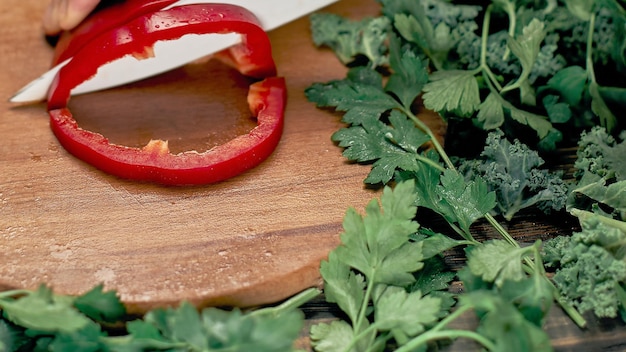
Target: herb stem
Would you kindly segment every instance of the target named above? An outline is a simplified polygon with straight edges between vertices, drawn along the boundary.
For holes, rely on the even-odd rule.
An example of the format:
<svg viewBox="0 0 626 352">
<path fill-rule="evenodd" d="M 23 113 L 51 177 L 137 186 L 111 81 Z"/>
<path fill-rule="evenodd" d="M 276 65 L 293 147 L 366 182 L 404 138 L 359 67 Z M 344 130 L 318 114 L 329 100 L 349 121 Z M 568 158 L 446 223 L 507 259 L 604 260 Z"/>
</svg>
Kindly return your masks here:
<svg viewBox="0 0 626 352">
<path fill-rule="evenodd" d="M 549 281 L 554 289 L 554 298 L 559 305 L 578 327 L 583 328 L 585 327 L 587 323 L 584 317 L 572 306 L 561 297 L 557 290 L 552 281 Z"/>
<path fill-rule="evenodd" d="M 299 293 L 285 301 L 279 305 L 272 307 L 264 308 L 257 310 L 252 311 L 248 313 L 250 316 L 261 315 L 267 315 L 278 316 L 287 311 L 290 311 L 296 309 L 305 303 L 320 295 L 321 291 L 316 288 L 309 288 Z"/>
<path fill-rule="evenodd" d="M 595 72 L 593 62 L 593 54 L 592 56 L 593 48 L 593 39 L 595 24 L 595 12 L 592 12 L 590 16 L 588 27 L 588 31 L 586 47 L 586 69 L 589 75 L 590 80 L 594 83 L 596 82 Z"/>
<path fill-rule="evenodd" d="M 487 58 L 486 60 L 488 42 L 489 30 L 491 13 L 494 5 L 489 5 L 486 10 L 483 21 L 483 26 L 481 36 L 481 41 L 480 64 L 478 70 L 483 72 L 487 77 L 486 81 L 490 81 L 497 88 L 498 92 L 502 90 L 502 87 L 498 81 L 494 73 L 490 69 L 487 63 Z"/>
<path fill-rule="evenodd" d="M 430 138 L 433 146 L 443 160 L 447 167 L 454 170 L 455 169 L 454 165 L 448 156 L 443 147 L 439 142 L 433 131 L 411 111 L 409 108 L 401 107 L 401 111 L 409 117 L 415 124 L 418 128 L 427 134 Z M 428 164 L 433 166 L 437 165 L 436 168 L 442 171 L 445 171 L 440 166 L 433 162 Z"/>
<path fill-rule="evenodd" d="M 407 352 L 414 351 L 417 347 L 425 344 L 429 341 L 444 339 L 467 338 L 475 341 L 479 343 L 489 351 L 493 351 L 497 349 L 494 343 L 485 337 L 473 331 L 465 330 L 453 330 L 435 331 L 431 330 L 419 336 L 394 351 L 397 352 Z"/>
<path fill-rule="evenodd" d="M 458 308 L 449 314 L 430 330 L 433 331 L 437 331 L 442 329 L 445 327 L 454 320 L 456 319 L 467 311 L 473 309 L 473 306 L 469 305 L 463 305 Z"/>
<path fill-rule="evenodd" d="M 491 214 L 485 212 L 484 216 L 485 218 L 496 230 L 507 242 L 514 246 L 519 248 L 520 246 L 519 244 L 508 232 Z"/>
<path fill-rule="evenodd" d="M 366 320 L 366 314 L 368 309 L 369 303 L 373 288 L 375 285 L 374 279 L 376 275 L 376 269 L 374 269 L 372 273 L 372 277 L 367 278 L 368 282 L 366 290 L 363 299 L 357 320 L 354 324 L 354 333 L 358 335 L 362 335 L 370 329 L 371 325 L 363 331 L 363 334 L 361 332 L 362 325 L 364 320 Z M 355 335 L 351 344 L 352 345 L 358 341 Z M 350 352 L 349 348 L 346 352 Z"/>
<path fill-rule="evenodd" d="M 31 291 L 21 289 L 19 290 L 12 290 L 1 292 L 0 293 L 0 300 L 3 299 L 10 298 L 18 296 L 25 295 L 32 293 Z"/>
<path fill-rule="evenodd" d="M 459 337 L 464 337 L 475 340 L 485 347 L 489 350 L 494 350 L 494 346 L 493 343 L 484 337 L 472 331 L 458 330 L 442 330 L 450 323 L 466 312 L 475 308 L 471 305 L 463 305 L 449 314 L 436 325 L 427 332 L 418 336 L 395 351 L 398 352 L 406 352 L 414 350 L 417 347 L 429 341 L 434 340 L 447 338 L 452 339 Z"/>
<path fill-rule="evenodd" d="M 421 155 L 416 155 L 417 160 L 423 162 L 428 165 L 440 171 L 440 172 L 444 172 L 446 169 L 436 162 L 431 159 L 428 158 Z"/>
<path fill-rule="evenodd" d="M 375 321 L 365 329 L 357 334 L 353 336 L 352 340 L 350 342 L 343 351 L 346 352 L 350 352 L 355 345 L 363 338 L 369 334 L 374 332 L 378 330 L 378 326 Z"/>
<path fill-rule="evenodd" d="M 131 345 L 139 350 L 170 350 L 174 349 L 187 350 L 192 350 L 188 343 L 182 342 L 177 342 L 161 341 L 154 339 L 137 339 L 129 335 L 123 336 L 104 336 L 99 338 L 104 344 L 112 350 L 117 350 L 120 346 L 122 351 L 127 345 Z M 221 351 L 229 351 L 227 349 Z"/>
<path fill-rule="evenodd" d="M 513 2 L 508 1 L 506 2 L 505 11 L 509 19 L 509 26 L 508 33 L 510 37 L 514 37 L 515 35 L 515 31 L 517 23 L 516 18 L 515 7 L 515 3 Z M 503 60 L 508 60 L 511 51 L 508 45 L 505 50 L 505 52 L 503 56 Z"/>
</svg>

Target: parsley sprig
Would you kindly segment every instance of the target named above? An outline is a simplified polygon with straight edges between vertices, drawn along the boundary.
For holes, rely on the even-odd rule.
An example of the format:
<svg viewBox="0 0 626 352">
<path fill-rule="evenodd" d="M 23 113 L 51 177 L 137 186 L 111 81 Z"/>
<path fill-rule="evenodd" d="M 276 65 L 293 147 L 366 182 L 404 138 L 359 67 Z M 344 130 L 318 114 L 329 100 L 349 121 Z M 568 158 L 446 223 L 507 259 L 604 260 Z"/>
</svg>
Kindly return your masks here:
<svg viewBox="0 0 626 352">
<path fill-rule="evenodd" d="M 61 352 L 88 351 L 207 351 L 294 351 L 294 342 L 304 326 L 304 314 L 296 308 L 320 294 L 317 289 L 307 290 L 278 305 L 245 312 L 239 309 L 225 310 L 214 308 L 197 309 L 188 302 L 183 302 L 176 308 L 160 308 L 149 311 L 145 316 L 135 319 L 127 315 L 125 308 L 114 291 L 104 291 L 101 285 L 77 297 L 55 294 L 49 287 L 41 285 L 37 290 L 15 290 L 0 292 L 0 308 L 3 314 L 0 320 L 0 351 L 57 351 Z"/>
</svg>

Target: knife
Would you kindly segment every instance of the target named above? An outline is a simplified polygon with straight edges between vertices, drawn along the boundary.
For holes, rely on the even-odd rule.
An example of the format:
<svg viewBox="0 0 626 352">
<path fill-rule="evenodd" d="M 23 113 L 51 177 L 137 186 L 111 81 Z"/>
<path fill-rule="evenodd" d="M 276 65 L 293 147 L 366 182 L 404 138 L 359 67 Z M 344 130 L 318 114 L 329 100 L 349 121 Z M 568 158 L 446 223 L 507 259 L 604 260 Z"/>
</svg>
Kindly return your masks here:
<svg viewBox="0 0 626 352">
<path fill-rule="evenodd" d="M 157 42 L 154 46 L 154 56 L 148 59 L 138 60 L 131 56 L 127 56 L 101 66 L 95 76 L 74 88 L 71 94 L 76 95 L 92 92 L 114 87 L 143 79 L 171 70 L 239 43 L 242 38 L 237 34 L 209 34 L 205 35 L 186 35 L 177 40 Z M 264 30 L 269 31 L 339 0 L 180 0 L 162 9 L 165 10 L 179 6 L 204 3 L 225 3 L 245 7 L 257 16 Z M 35 102 L 45 100 L 50 86 L 59 70 L 73 59 L 68 58 L 22 88 L 11 98 L 9 102 L 18 103 Z"/>
</svg>

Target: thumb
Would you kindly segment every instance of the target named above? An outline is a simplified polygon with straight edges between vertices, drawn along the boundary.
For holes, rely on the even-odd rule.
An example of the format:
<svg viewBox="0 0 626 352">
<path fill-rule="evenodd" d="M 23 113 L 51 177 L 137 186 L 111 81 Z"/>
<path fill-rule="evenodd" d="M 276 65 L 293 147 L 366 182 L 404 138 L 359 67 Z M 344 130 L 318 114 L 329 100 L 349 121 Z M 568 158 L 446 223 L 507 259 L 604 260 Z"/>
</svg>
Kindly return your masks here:
<svg viewBox="0 0 626 352">
<path fill-rule="evenodd" d="M 45 14 L 43 23 L 46 34 L 53 35 L 65 30 L 69 30 L 75 27 L 96 8 L 100 1 L 101 0 L 53 0 L 49 6 Z"/>
</svg>

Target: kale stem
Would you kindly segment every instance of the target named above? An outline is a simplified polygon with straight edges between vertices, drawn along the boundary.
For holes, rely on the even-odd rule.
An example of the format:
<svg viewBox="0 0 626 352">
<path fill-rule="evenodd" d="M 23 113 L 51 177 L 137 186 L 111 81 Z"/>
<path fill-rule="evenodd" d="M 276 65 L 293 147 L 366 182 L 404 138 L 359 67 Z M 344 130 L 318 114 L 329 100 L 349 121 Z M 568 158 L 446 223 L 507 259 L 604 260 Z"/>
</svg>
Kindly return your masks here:
<svg viewBox="0 0 626 352">
<path fill-rule="evenodd" d="M 569 213 L 576 217 L 581 221 L 583 221 L 591 217 L 596 217 L 598 220 L 606 225 L 619 229 L 624 232 L 626 232 L 626 222 L 621 221 L 597 214 L 588 211 L 575 208 L 569 209 Z"/>
<path fill-rule="evenodd" d="M 577 310 L 561 297 L 557 289 L 552 281 L 549 281 L 554 289 L 554 296 L 553 294 L 555 300 L 560 306 L 563 310 L 578 327 L 583 328 L 586 326 L 586 320 Z"/>
<path fill-rule="evenodd" d="M 540 250 L 541 242 L 539 239 L 533 247 L 535 261 L 533 262 L 525 258 L 528 262 L 533 264 L 534 273 L 539 275 L 549 283 L 552 289 L 554 302 L 555 300 L 575 324 L 581 328 L 586 327 L 586 320 L 575 308 L 566 301 L 561 296 L 553 281 L 547 277 L 543 261 Z"/>
<path fill-rule="evenodd" d="M 395 350 L 395 352 L 406 352 L 413 351 L 418 347 L 425 344 L 430 341 L 445 339 L 467 338 L 475 341 L 479 343 L 489 351 L 495 351 L 496 347 L 493 342 L 481 335 L 475 332 L 467 330 L 455 330 L 433 331 L 431 330 L 410 341 L 406 344 Z"/>
</svg>

